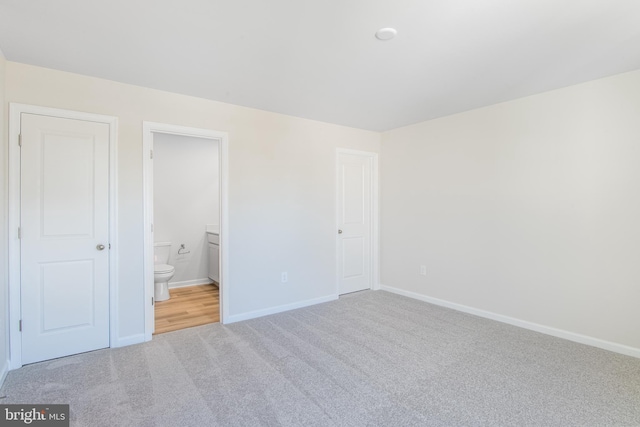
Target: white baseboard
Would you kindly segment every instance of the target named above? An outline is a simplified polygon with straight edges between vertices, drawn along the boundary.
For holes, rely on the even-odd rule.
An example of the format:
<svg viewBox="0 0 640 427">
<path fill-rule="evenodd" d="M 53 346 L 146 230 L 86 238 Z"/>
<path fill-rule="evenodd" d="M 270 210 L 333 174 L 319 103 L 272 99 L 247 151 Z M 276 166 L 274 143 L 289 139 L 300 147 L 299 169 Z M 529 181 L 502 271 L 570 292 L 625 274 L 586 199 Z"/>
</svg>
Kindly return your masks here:
<svg viewBox="0 0 640 427">
<path fill-rule="evenodd" d="M 228 324 L 241 321 L 278 313 L 300 308 L 331 301 L 338 299 L 338 294 L 307 300 L 305 300 L 289 304 L 282 305 L 265 309 L 248 312 L 229 316 L 226 320 L 225 324 Z"/>
<path fill-rule="evenodd" d="M 114 348 L 127 346 L 141 343 L 145 342 L 145 333 L 131 335 L 130 336 L 119 338 L 115 342 L 111 343 L 111 348 Z"/>
<path fill-rule="evenodd" d="M 9 361 L 7 360 L 5 360 L 2 366 L 2 368 L 0 368 L 0 387 L 4 386 L 3 385 L 9 370 Z"/>
<path fill-rule="evenodd" d="M 433 304 L 497 321 L 549 335 L 592 346 L 633 357 L 640 358 L 640 349 L 572 332 L 543 325 L 487 311 L 444 300 L 389 286 L 381 285 L 380 290 L 386 291 Z"/>
<path fill-rule="evenodd" d="M 208 278 L 204 278 L 184 281 L 176 282 L 169 282 L 168 287 L 170 288 L 169 289 L 185 287 L 207 284 L 213 283 L 213 281 L 207 277 Z"/>
</svg>

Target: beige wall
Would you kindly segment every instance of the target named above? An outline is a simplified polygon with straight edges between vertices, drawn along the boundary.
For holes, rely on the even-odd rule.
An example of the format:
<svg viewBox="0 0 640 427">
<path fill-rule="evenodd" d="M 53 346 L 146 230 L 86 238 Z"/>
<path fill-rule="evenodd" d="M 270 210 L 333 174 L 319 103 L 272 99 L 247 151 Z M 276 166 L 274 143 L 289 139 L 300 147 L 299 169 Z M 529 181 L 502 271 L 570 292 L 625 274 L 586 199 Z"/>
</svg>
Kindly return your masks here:
<svg viewBox="0 0 640 427">
<path fill-rule="evenodd" d="M 5 99 L 5 80 L 6 60 L 0 50 L 0 199 L 2 206 L 0 210 L 0 319 L 0 377 L 6 373 L 8 366 L 8 298 L 8 286 L 7 251 L 8 243 L 6 235 L 7 229 L 7 220 L 8 206 L 7 199 L 8 167 L 7 161 L 8 155 L 7 140 L 8 134 L 7 130 L 8 116 Z M 0 378 L 0 386 L 2 382 Z"/>
<path fill-rule="evenodd" d="M 118 164 L 119 170 L 118 200 L 119 204 L 119 335 L 123 340 L 143 333 L 143 282 L 142 121 L 153 121 L 229 132 L 229 152 L 230 278 L 229 289 L 231 315 L 335 295 L 335 148 L 342 147 L 378 152 L 380 145 L 380 134 L 236 106 L 16 63 L 7 62 L 6 97 L 7 101 L 116 116 L 119 120 Z M 290 278 L 287 284 L 280 284 L 280 272 L 287 270 Z"/>
<path fill-rule="evenodd" d="M 565 331 L 640 349 L 640 70 L 394 130 L 383 134 L 381 161 L 381 280 L 384 285 Z M 419 265 L 427 265 L 427 276 L 419 275 Z"/>
<path fill-rule="evenodd" d="M 639 349 L 640 253 L 640 148 L 640 72 L 633 72 L 390 131 L 382 135 L 381 176 L 381 246 L 382 284 L 509 317 Z M 231 316 L 335 294 L 335 202 L 334 159 L 336 146 L 380 152 L 380 134 L 20 64 L 7 61 L 5 101 L 105 114 L 119 117 L 119 274 L 120 338 L 125 339 L 143 333 L 142 236 L 142 120 L 228 131 L 230 136 L 230 282 Z M 6 127 L 2 133 L 2 219 L 6 225 Z M 289 284 L 280 284 L 280 271 L 289 272 Z M 419 265 L 427 265 L 428 276 L 419 276 Z M 6 267 L 1 278 L 6 293 Z M 2 264 L 4 269 L 6 241 L 4 237 Z M 0 59 L 0 81 L 5 64 Z"/>
</svg>

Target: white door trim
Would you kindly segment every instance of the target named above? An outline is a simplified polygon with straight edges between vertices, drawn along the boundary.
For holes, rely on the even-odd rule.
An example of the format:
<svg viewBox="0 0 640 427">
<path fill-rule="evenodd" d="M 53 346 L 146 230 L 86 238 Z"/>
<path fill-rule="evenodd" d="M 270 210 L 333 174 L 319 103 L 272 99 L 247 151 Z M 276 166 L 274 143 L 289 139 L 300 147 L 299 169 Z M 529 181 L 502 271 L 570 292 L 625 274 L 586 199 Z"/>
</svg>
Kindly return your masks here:
<svg viewBox="0 0 640 427">
<path fill-rule="evenodd" d="M 118 118 L 110 116 L 14 103 L 10 103 L 9 132 L 9 142 L 8 153 L 9 157 L 8 172 L 9 187 L 8 192 L 8 214 L 9 290 L 9 334 L 10 356 L 9 369 L 16 369 L 22 367 L 22 338 L 19 329 L 19 325 L 21 318 L 21 308 L 20 289 L 21 285 L 20 262 L 20 241 L 18 237 L 18 228 L 20 224 L 20 155 L 19 138 L 21 127 L 21 113 L 104 123 L 109 126 L 109 236 L 111 247 L 109 259 L 109 283 L 110 347 L 118 347 L 118 278 L 117 205 L 117 150 Z"/>
<path fill-rule="evenodd" d="M 335 158 L 335 184 L 336 194 L 335 199 L 336 203 L 335 210 L 335 215 L 336 248 L 335 252 L 336 266 L 336 282 L 335 287 L 336 291 L 335 295 L 340 295 L 339 284 L 339 262 L 338 257 L 340 256 L 339 243 L 337 235 L 337 231 L 340 227 L 338 210 L 339 204 L 338 198 L 339 192 L 339 158 L 340 154 L 348 154 L 362 156 L 370 159 L 371 163 L 371 178 L 370 182 L 371 198 L 371 266 L 372 290 L 380 290 L 379 269 L 379 157 L 378 153 L 342 148 L 337 148 Z"/>
<path fill-rule="evenodd" d="M 220 143 L 220 242 L 220 281 L 221 285 L 220 290 L 220 315 L 221 323 L 227 323 L 229 300 L 229 277 L 228 273 L 229 255 L 228 198 L 228 134 L 225 132 L 144 121 L 143 126 L 143 184 L 144 206 L 144 295 L 145 341 L 151 340 L 154 328 L 154 308 L 152 304 L 152 300 L 154 293 L 153 254 L 153 236 L 151 227 L 153 223 L 153 163 L 150 157 L 150 153 L 153 148 L 153 134 L 158 133 L 187 136 L 216 140 Z"/>
</svg>

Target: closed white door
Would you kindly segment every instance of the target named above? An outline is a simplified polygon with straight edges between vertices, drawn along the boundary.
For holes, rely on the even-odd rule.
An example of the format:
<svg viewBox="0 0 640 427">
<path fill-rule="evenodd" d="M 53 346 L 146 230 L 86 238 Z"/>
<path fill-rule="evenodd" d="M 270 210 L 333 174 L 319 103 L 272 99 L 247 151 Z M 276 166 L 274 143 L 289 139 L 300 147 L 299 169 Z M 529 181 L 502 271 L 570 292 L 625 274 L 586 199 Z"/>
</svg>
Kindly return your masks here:
<svg viewBox="0 0 640 427">
<path fill-rule="evenodd" d="M 109 124 L 22 113 L 21 118 L 21 299 L 22 321 L 22 363 L 25 364 L 93 350 L 109 346 Z"/>
<path fill-rule="evenodd" d="M 371 234 L 372 208 L 371 182 L 372 178 L 372 158 L 365 155 L 338 153 L 338 193 L 337 197 L 338 213 L 338 286 L 339 295 L 372 288 L 372 238 Z"/>
</svg>

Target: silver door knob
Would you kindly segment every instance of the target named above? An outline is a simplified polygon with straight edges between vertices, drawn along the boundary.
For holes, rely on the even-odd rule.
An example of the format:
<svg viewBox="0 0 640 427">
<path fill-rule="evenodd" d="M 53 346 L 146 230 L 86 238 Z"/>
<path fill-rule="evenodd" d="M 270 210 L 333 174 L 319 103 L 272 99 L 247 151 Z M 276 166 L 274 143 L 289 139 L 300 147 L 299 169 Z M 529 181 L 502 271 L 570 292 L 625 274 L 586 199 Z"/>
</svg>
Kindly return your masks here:
<svg viewBox="0 0 640 427">
<path fill-rule="evenodd" d="M 105 245 L 102 244 L 98 244 L 96 247 L 97 250 L 101 251 L 105 249 Z"/>
<path fill-rule="evenodd" d="M 338 234 L 342 234 L 343 232 L 340 228 L 338 231 Z"/>
</svg>

